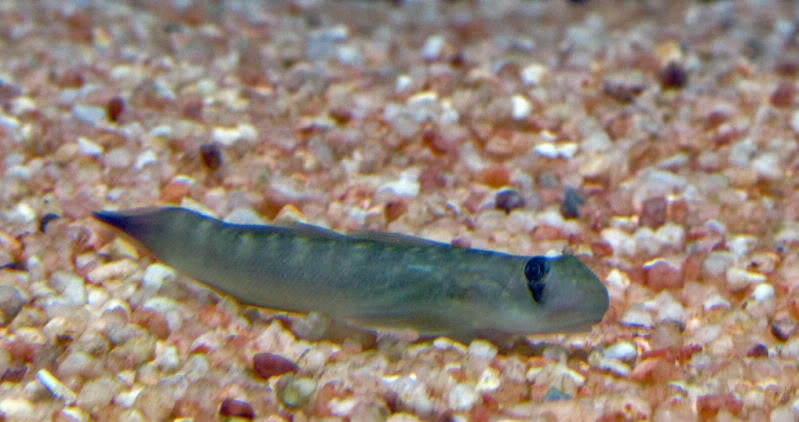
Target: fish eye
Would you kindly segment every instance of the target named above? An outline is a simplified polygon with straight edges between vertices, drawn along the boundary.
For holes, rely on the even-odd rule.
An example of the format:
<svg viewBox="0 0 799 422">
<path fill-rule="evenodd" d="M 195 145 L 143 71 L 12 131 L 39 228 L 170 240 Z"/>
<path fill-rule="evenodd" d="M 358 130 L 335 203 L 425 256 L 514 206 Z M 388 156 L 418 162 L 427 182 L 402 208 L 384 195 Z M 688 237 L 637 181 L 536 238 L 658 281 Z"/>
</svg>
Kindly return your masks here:
<svg viewBox="0 0 799 422">
<path fill-rule="evenodd" d="M 545 285 L 543 279 L 548 272 L 550 268 L 548 260 L 543 257 L 533 257 L 526 263 L 524 272 L 528 282 L 528 287 L 534 299 L 538 304 L 541 301 Z"/>
</svg>

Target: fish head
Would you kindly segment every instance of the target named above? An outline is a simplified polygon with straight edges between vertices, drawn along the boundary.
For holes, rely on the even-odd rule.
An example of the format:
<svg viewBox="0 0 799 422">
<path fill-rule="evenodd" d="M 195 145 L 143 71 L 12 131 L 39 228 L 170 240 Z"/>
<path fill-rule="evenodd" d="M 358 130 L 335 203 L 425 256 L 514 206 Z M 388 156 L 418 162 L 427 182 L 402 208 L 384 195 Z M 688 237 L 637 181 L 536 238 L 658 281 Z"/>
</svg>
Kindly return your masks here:
<svg viewBox="0 0 799 422">
<path fill-rule="evenodd" d="M 609 306 L 609 295 L 607 289 L 596 275 L 578 258 L 572 255 L 564 255 L 556 257 L 533 256 L 527 259 L 521 279 L 526 291 L 517 290 L 515 296 L 509 300 L 513 303 L 513 331 L 521 334 L 533 334 L 538 333 L 588 331 L 592 325 L 601 321 Z"/>
</svg>

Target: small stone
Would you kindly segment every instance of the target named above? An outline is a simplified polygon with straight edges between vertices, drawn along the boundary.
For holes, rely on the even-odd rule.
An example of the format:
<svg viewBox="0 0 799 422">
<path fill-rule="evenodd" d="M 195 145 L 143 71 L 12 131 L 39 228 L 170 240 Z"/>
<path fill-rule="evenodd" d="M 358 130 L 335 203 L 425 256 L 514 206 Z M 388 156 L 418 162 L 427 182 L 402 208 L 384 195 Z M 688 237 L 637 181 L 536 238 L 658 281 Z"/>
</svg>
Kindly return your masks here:
<svg viewBox="0 0 799 422">
<path fill-rule="evenodd" d="M 638 304 L 634 304 L 629 307 L 620 320 L 623 325 L 647 328 L 653 328 L 654 325 L 651 313 Z"/>
<path fill-rule="evenodd" d="M 70 389 L 48 371 L 46 369 L 42 369 L 37 372 L 37 378 L 42 385 L 49 391 L 52 396 L 63 401 L 65 404 L 70 405 L 76 401 L 77 395 Z"/>
<path fill-rule="evenodd" d="M 761 283 L 756 285 L 754 291 L 753 289 L 752 297 L 755 301 L 760 302 L 764 302 L 773 299 L 775 295 L 775 291 L 773 286 L 768 283 Z"/>
<path fill-rule="evenodd" d="M 248 402 L 229 398 L 225 398 L 222 402 L 219 411 L 220 416 L 227 418 L 233 417 L 247 419 L 255 419 L 255 414 L 251 406 Z"/>
<path fill-rule="evenodd" d="M 16 287 L 7 285 L 0 285 L 0 326 L 5 326 L 13 320 L 27 301 Z"/>
<path fill-rule="evenodd" d="M 499 388 L 501 384 L 501 376 L 498 370 L 492 367 L 489 367 L 484 370 L 480 376 L 477 384 L 475 388 L 479 393 L 494 392 Z"/>
<path fill-rule="evenodd" d="M 141 170 L 147 166 L 157 163 L 158 159 L 157 155 L 153 151 L 148 149 L 139 154 L 136 158 L 135 162 L 135 166 L 136 170 Z"/>
<path fill-rule="evenodd" d="M 104 155 L 103 159 L 103 163 L 108 166 L 112 168 L 122 169 L 130 166 L 133 162 L 133 158 L 129 150 L 125 147 L 118 147 L 109 151 Z"/>
<path fill-rule="evenodd" d="M 86 303 L 86 292 L 84 279 L 72 273 L 64 271 L 57 271 L 52 274 L 49 284 L 59 293 L 62 294 L 69 299 L 72 304 L 78 305 L 82 305 Z"/>
<path fill-rule="evenodd" d="M 666 198 L 662 196 L 650 198 L 642 202 L 642 209 L 640 219 L 640 224 L 655 229 L 659 227 L 665 223 L 667 214 L 667 203 Z"/>
<path fill-rule="evenodd" d="M 262 352 L 254 355 L 253 358 L 253 366 L 259 375 L 265 379 L 275 376 L 290 372 L 297 372 L 299 369 L 297 365 L 291 360 L 280 355 L 266 352 Z"/>
<path fill-rule="evenodd" d="M 751 165 L 757 173 L 760 178 L 770 181 L 776 181 L 784 178 L 784 171 L 779 154 L 772 152 L 767 152 L 757 156 L 756 158 L 752 160 Z"/>
<path fill-rule="evenodd" d="M 395 196 L 404 197 L 408 197 L 412 198 L 418 196 L 420 189 L 420 184 L 418 180 L 418 173 L 411 171 L 405 171 L 400 174 L 399 179 L 395 181 L 382 184 L 382 185 L 377 188 L 377 192 L 388 191 L 393 192 Z"/>
<path fill-rule="evenodd" d="M 78 150 L 81 154 L 93 157 L 97 157 L 103 154 L 104 148 L 86 137 L 82 136 L 77 138 Z"/>
<path fill-rule="evenodd" d="M 156 356 L 154 360 L 155 365 L 164 373 L 169 373 L 177 369 L 180 364 L 180 357 L 176 347 L 174 346 L 163 346 L 160 342 L 156 346 Z"/>
<path fill-rule="evenodd" d="M 577 190 L 571 187 L 567 187 L 564 195 L 564 199 L 561 205 L 561 213 L 564 218 L 579 218 L 580 214 L 580 208 L 585 202 L 584 196 Z"/>
<path fill-rule="evenodd" d="M 770 326 L 770 330 L 773 336 L 780 341 L 783 342 L 787 341 L 793 334 L 796 330 L 799 323 L 795 320 L 788 318 L 782 318 L 773 321 Z"/>
<path fill-rule="evenodd" d="M 90 271 L 87 277 L 90 283 L 95 284 L 100 284 L 111 279 L 124 279 L 132 275 L 138 268 L 135 262 L 128 259 L 121 260 L 103 264 Z"/>
<path fill-rule="evenodd" d="M 688 82 L 688 73 L 684 66 L 680 63 L 675 61 L 671 61 L 660 71 L 660 81 L 663 87 L 667 89 L 679 89 L 684 87 Z"/>
<path fill-rule="evenodd" d="M 448 404 L 450 408 L 456 411 L 467 411 L 477 405 L 480 399 L 480 395 L 476 392 L 473 384 L 469 383 L 458 383 L 449 391 L 448 398 Z"/>
<path fill-rule="evenodd" d="M 72 351 L 62 360 L 58 366 L 57 372 L 58 376 L 65 379 L 76 376 L 87 378 L 94 375 L 97 368 L 101 366 L 95 358 L 85 352 L 79 351 Z"/>
<path fill-rule="evenodd" d="M 208 169 L 213 171 L 218 169 L 222 163 L 222 155 L 221 151 L 216 143 L 208 143 L 200 145 L 200 153 L 203 163 Z"/>
<path fill-rule="evenodd" d="M 708 420 L 714 418 L 720 410 L 724 409 L 735 415 L 741 412 L 743 408 L 743 402 L 733 393 L 727 393 L 723 394 L 713 394 L 700 396 L 697 398 L 696 405 L 698 415 L 701 420 Z"/>
<path fill-rule="evenodd" d="M 501 187 L 510 184 L 510 172 L 506 166 L 500 165 L 493 165 L 487 167 L 480 171 L 479 176 L 479 180 L 486 185 L 494 187 Z"/>
<path fill-rule="evenodd" d="M 714 251 L 704 260 L 702 267 L 703 276 L 710 278 L 715 278 L 723 276 L 734 262 L 735 258 L 729 251 Z"/>
<path fill-rule="evenodd" d="M 545 66 L 540 64 L 535 63 L 529 65 L 525 67 L 521 70 L 520 75 L 524 84 L 534 86 L 540 84 L 545 76 L 548 74 L 548 70 Z"/>
<path fill-rule="evenodd" d="M 512 110 L 511 115 L 514 120 L 523 120 L 527 118 L 530 114 L 532 110 L 532 105 L 528 99 L 522 95 L 517 94 L 511 98 L 512 106 Z"/>
<path fill-rule="evenodd" d="M 115 96 L 109 100 L 106 106 L 107 117 L 109 121 L 116 122 L 124 110 L 125 103 L 123 99 L 119 96 Z"/>
<path fill-rule="evenodd" d="M 498 192 L 497 193 L 494 200 L 496 208 L 504 211 L 509 214 L 513 209 L 525 207 L 526 202 L 519 192 L 513 189 L 505 189 Z"/>
<path fill-rule="evenodd" d="M 34 408 L 31 402 L 25 399 L 15 398 L 9 398 L 11 397 L 0 400 L 0 414 L 7 420 L 35 420 Z"/>
<path fill-rule="evenodd" d="M 445 40 L 443 36 L 436 34 L 428 37 L 424 44 L 422 48 L 422 55 L 425 60 L 436 60 L 441 56 L 443 48 L 445 44 Z"/>
<path fill-rule="evenodd" d="M 75 104 L 72 109 L 72 116 L 76 119 L 92 125 L 95 125 L 106 118 L 107 114 L 105 109 L 101 107 L 79 104 Z"/>
<path fill-rule="evenodd" d="M 769 354 L 768 347 L 763 344 L 759 343 L 751 347 L 747 353 L 747 357 L 757 358 L 762 357 L 768 357 Z"/>
<path fill-rule="evenodd" d="M 212 132 L 211 137 L 215 142 L 224 146 L 229 147 L 240 141 L 243 138 L 238 128 L 215 127 Z"/>
<path fill-rule="evenodd" d="M 278 384 L 277 395 L 282 404 L 289 408 L 300 408 L 306 405 L 316 388 L 315 380 L 305 377 L 300 378 L 290 375 L 281 378 Z"/>
<path fill-rule="evenodd" d="M 176 272 L 171 268 L 160 263 L 155 263 L 148 266 L 142 278 L 142 286 L 153 291 L 160 289 L 165 282 L 170 282 L 176 280 Z"/>
<path fill-rule="evenodd" d="M 603 355 L 608 358 L 615 359 L 627 362 L 631 362 L 635 360 L 638 355 L 636 347 L 631 343 L 627 341 L 620 341 L 603 350 Z"/>
<path fill-rule="evenodd" d="M 658 258 L 644 264 L 643 268 L 645 272 L 647 284 L 652 289 L 657 291 L 665 289 L 676 288 L 681 288 L 685 280 L 680 265 L 671 262 L 665 259 Z"/>
<path fill-rule="evenodd" d="M 727 284 L 733 292 L 742 290 L 753 284 L 766 282 L 767 278 L 765 275 L 735 267 L 731 267 L 727 269 L 726 274 Z"/>
</svg>

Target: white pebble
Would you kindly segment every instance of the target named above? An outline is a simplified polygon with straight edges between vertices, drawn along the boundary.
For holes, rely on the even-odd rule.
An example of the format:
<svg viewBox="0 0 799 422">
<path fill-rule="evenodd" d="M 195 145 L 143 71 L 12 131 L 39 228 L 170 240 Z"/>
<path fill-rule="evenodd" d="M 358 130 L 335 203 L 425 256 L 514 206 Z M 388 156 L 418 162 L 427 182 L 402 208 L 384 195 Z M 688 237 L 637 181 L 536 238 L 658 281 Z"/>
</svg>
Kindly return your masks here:
<svg viewBox="0 0 799 422">
<path fill-rule="evenodd" d="M 498 370 L 491 367 L 487 367 L 482 373 L 480 377 L 476 386 L 476 390 L 482 393 L 485 392 L 491 392 L 495 391 L 499 388 L 501 381 L 500 374 Z"/>
<path fill-rule="evenodd" d="M 400 93 L 405 91 L 409 89 L 412 83 L 411 77 L 405 74 L 398 76 L 395 85 L 395 92 Z"/>
<path fill-rule="evenodd" d="M 53 397 L 60 399 L 66 404 L 71 405 L 76 401 L 77 395 L 70 389 L 62 383 L 46 369 L 42 369 L 37 372 L 37 378 L 42 385 L 50 392 Z"/>
<path fill-rule="evenodd" d="M 385 183 L 378 187 L 377 192 L 388 191 L 393 192 L 396 196 L 413 198 L 419 194 L 420 188 L 420 184 L 418 180 L 418 171 L 408 170 L 401 173 L 398 180 L 391 182 Z"/>
<path fill-rule="evenodd" d="M 735 267 L 731 267 L 727 269 L 726 274 L 727 283 L 731 290 L 735 291 L 739 291 L 753 284 L 766 282 L 767 278 L 765 275 Z"/>
<path fill-rule="evenodd" d="M 532 108 L 530 101 L 522 95 L 518 94 L 511 97 L 512 105 L 512 118 L 515 120 L 521 120 L 526 119 L 530 115 Z"/>
<path fill-rule="evenodd" d="M 57 291 L 62 294 L 70 300 L 72 304 L 78 305 L 82 305 L 86 303 L 86 292 L 84 279 L 72 273 L 64 271 L 55 271 L 50 278 L 50 285 Z"/>
<path fill-rule="evenodd" d="M 238 128 L 215 127 L 212 132 L 211 136 L 212 140 L 224 146 L 232 146 L 243 138 Z"/>
<path fill-rule="evenodd" d="M 157 162 L 157 157 L 155 153 L 151 150 L 146 150 L 137 156 L 135 163 L 135 167 L 137 170 L 141 170 L 145 167 L 149 165 L 153 164 Z"/>
<path fill-rule="evenodd" d="M 616 343 L 603 350 L 603 356 L 610 359 L 615 359 L 623 361 L 632 361 L 637 357 L 638 353 L 636 347 L 631 343 L 627 341 L 620 341 Z"/>
<path fill-rule="evenodd" d="M 89 420 L 89 417 L 83 410 L 78 407 L 70 406 L 72 407 L 66 407 L 59 412 L 65 418 L 56 418 L 57 420 L 61 420 L 65 419 L 70 420 L 76 422 L 84 422 Z"/>
<path fill-rule="evenodd" d="M 628 376 L 631 370 L 629 365 L 619 360 L 615 359 L 601 358 L 598 364 L 599 369 L 608 371 L 620 376 L 624 377 Z"/>
<path fill-rule="evenodd" d="M 728 309 L 731 307 L 730 303 L 719 294 L 715 294 L 704 301 L 703 305 L 705 311 L 709 311 L 713 309 L 718 307 Z"/>
<path fill-rule="evenodd" d="M 238 207 L 231 211 L 224 219 L 226 222 L 236 224 L 263 225 L 267 223 L 264 218 L 252 209 L 247 207 Z"/>
<path fill-rule="evenodd" d="M 31 402 L 25 399 L 17 398 L 7 398 L 0 401 L 0 415 L 3 415 L 6 419 L 21 420 L 35 420 L 33 412 L 34 412 L 33 406 Z"/>
<path fill-rule="evenodd" d="M 155 263 L 148 266 L 142 278 L 142 287 L 156 291 L 161 288 L 164 282 L 170 282 L 176 280 L 176 272 L 171 268 L 165 265 L 159 263 Z"/>
<path fill-rule="evenodd" d="M 756 157 L 751 164 L 759 176 L 764 179 L 772 181 L 779 180 L 784 177 L 784 170 L 779 156 L 773 152 L 767 152 Z"/>
<path fill-rule="evenodd" d="M 548 71 L 546 67 L 540 64 L 535 63 L 529 65 L 525 67 L 521 70 L 521 77 L 524 84 L 529 85 L 538 85 L 542 80 Z"/>
<path fill-rule="evenodd" d="M 142 391 L 142 387 L 135 387 L 129 390 L 117 394 L 114 398 L 112 402 L 123 407 L 128 408 L 132 407 L 138 395 Z"/>
<path fill-rule="evenodd" d="M 685 230 L 683 226 L 671 222 L 667 222 L 657 229 L 654 236 L 665 246 L 677 249 L 682 248 L 685 236 Z"/>
<path fill-rule="evenodd" d="M 775 289 L 771 284 L 767 283 L 761 283 L 756 286 L 753 291 L 752 296 L 757 302 L 764 302 L 773 299 L 775 295 Z"/>
<path fill-rule="evenodd" d="M 651 328 L 654 326 L 651 314 L 640 305 L 636 305 L 634 304 L 627 309 L 620 320 L 623 325 L 647 328 Z"/>
<path fill-rule="evenodd" d="M 469 383 L 457 383 L 449 392 L 448 403 L 450 408 L 457 411 L 469 410 L 477 404 L 480 397 L 475 390 L 474 386 Z"/>
<path fill-rule="evenodd" d="M 606 284 L 621 290 L 625 290 L 631 285 L 631 281 L 627 275 L 623 272 L 615 268 L 608 273 L 606 280 Z"/>
<path fill-rule="evenodd" d="M 105 109 L 100 107 L 79 104 L 75 104 L 72 109 L 72 116 L 78 120 L 94 125 L 96 125 L 100 121 L 105 119 L 107 115 Z"/>
<path fill-rule="evenodd" d="M 750 235 L 735 235 L 727 239 L 726 246 L 736 257 L 743 257 L 752 251 L 757 246 L 758 238 Z"/>
<path fill-rule="evenodd" d="M 180 358 L 176 346 L 166 346 L 159 342 L 156 346 L 156 355 L 154 362 L 159 369 L 164 372 L 171 372 L 178 368 L 180 362 Z"/>
<path fill-rule="evenodd" d="M 679 302 L 675 301 L 670 301 L 659 306 L 657 312 L 657 321 L 672 321 L 680 323 L 684 323 L 686 315 L 684 307 Z"/>
<path fill-rule="evenodd" d="M 22 224 L 28 224 L 34 222 L 36 219 L 36 212 L 31 206 L 23 202 L 19 202 L 13 210 L 6 213 L 5 218 L 13 223 Z"/>
<path fill-rule="evenodd" d="M 11 100 L 11 105 L 10 110 L 12 114 L 18 116 L 26 112 L 35 110 L 36 106 L 35 102 L 30 97 L 26 96 L 21 96 Z"/>
<path fill-rule="evenodd" d="M 440 57 L 443 48 L 445 43 L 445 39 L 440 35 L 436 34 L 428 37 L 424 44 L 422 48 L 422 55 L 425 60 L 434 60 Z"/>
</svg>

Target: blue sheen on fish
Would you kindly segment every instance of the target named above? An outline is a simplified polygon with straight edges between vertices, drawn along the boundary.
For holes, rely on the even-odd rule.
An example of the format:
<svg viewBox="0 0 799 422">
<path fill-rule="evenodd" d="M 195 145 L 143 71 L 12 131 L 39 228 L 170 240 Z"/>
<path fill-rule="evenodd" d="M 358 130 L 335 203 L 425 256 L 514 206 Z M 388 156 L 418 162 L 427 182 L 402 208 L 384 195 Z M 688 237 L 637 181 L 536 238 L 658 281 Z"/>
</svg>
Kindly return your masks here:
<svg viewBox="0 0 799 422">
<path fill-rule="evenodd" d="M 347 235 L 307 224 L 288 226 L 231 224 L 181 207 L 154 207 L 119 211 L 99 211 L 94 213 L 95 218 L 118 229 L 139 242 L 156 257 L 177 270 L 248 305 L 293 312 L 317 312 L 367 328 L 413 330 L 422 335 L 441 335 L 463 340 L 478 338 L 494 339 L 529 334 L 587 330 L 601 319 L 609 307 L 608 291 L 594 273 L 580 260 L 571 254 L 554 257 L 512 255 L 493 251 L 465 248 L 396 233 L 368 232 Z"/>
</svg>

